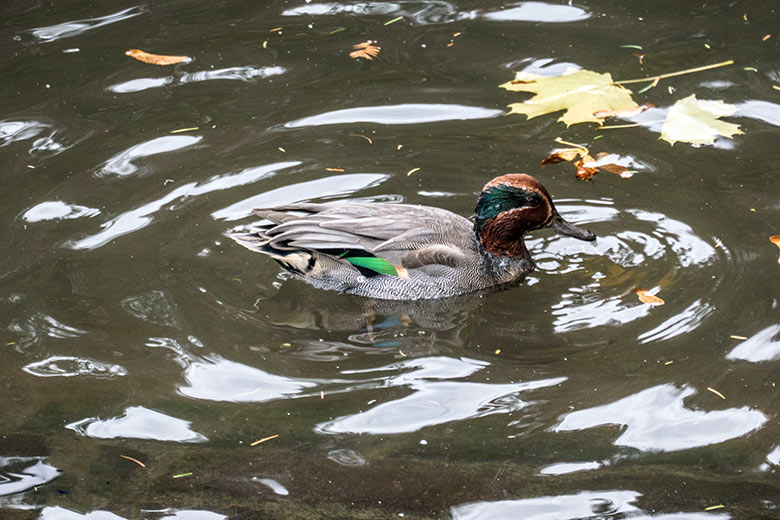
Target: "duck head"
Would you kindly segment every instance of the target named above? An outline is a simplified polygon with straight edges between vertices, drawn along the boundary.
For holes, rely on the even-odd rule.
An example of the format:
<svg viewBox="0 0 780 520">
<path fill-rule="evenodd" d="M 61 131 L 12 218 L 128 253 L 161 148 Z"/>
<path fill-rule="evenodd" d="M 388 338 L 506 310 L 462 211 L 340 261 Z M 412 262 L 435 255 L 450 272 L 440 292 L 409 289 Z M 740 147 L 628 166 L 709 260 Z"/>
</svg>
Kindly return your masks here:
<svg viewBox="0 0 780 520">
<path fill-rule="evenodd" d="M 587 241 L 595 241 L 596 235 L 567 222 L 558 213 L 547 190 L 537 179 L 525 174 L 507 174 L 496 178 L 485 185 L 476 205 L 474 225 L 478 238 L 487 251 L 497 256 L 524 256 L 528 254 L 523 239 L 525 233 L 534 230 L 549 227 L 558 233 Z"/>
</svg>

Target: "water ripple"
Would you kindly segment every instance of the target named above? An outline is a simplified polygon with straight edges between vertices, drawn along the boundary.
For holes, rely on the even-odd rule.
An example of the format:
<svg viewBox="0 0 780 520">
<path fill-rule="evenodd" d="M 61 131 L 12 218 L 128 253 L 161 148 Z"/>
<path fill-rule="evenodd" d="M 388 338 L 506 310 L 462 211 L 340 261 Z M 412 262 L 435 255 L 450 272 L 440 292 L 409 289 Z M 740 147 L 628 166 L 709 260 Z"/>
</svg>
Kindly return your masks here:
<svg viewBox="0 0 780 520">
<path fill-rule="evenodd" d="M 456 120 L 482 119 L 496 117 L 506 113 L 502 110 L 452 104 L 402 104 L 398 105 L 374 106 L 361 107 L 337 110 L 288 122 L 283 127 L 293 128 L 363 122 L 391 125 L 404 125 Z"/>
<path fill-rule="evenodd" d="M 340 465 L 348 467 L 356 467 L 365 465 L 366 461 L 360 454 L 353 450 L 347 449 L 336 449 L 328 452 L 327 458 L 335 462 Z"/>
<path fill-rule="evenodd" d="M 317 383 L 312 381 L 280 376 L 252 367 L 225 359 L 217 355 L 212 355 L 190 363 L 185 375 L 188 386 L 180 386 L 177 391 L 182 395 L 196 399 L 229 402 L 261 402 L 298 396 L 309 388 L 315 387 Z"/>
<path fill-rule="evenodd" d="M 44 201 L 28 209 L 22 216 L 23 220 L 30 223 L 51 220 L 60 220 L 75 219 L 84 217 L 91 218 L 96 216 L 101 213 L 99 209 L 73 204 L 69 204 L 62 201 Z"/>
<path fill-rule="evenodd" d="M 289 495 L 289 490 L 276 480 L 268 478 L 259 478 L 261 479 L 252 478 L 259 483 L 264 485 L 268 487 L 275 493 L 282 496 L 286 496 Z"/>
<path fill-rule="evenodd" d="M 52 125 L 33 120 L 27 121 L 4 120 L 0 122 L 0 147 L 4 147 L 16 142 L 24 141 L 34 139 L 29 148 L 28 153 L 31 155 L 45 156 L 50 155 L 56 155 L 72 147 L 75 143 L 72 138 L 61 139 L 58 130 L 54 129 Z"/>
<path fill-rule="evenodd" d="M 506 500 L 491 502 L 478 502 L 454 506 L 451 510 L 453 520 L 507 520 L 511 519 L 538 520 L 567 520 L 610 517 L 618 515 L 642 513 L 634 504 L 642 494 L 635 491 L 614 490 L 612 491 L 584 491 L 576 494 L 528 498 L 517 500 Z"/>
<path fill-rule="evenodd" d="M 479 418 L 494 414 L 507 414 L 524 408 L 528 404 L 516 397 L 518 393 L 559 384 L 567 378 L 554 378 L 544 380 L 515 384 L 499 384 L 456 382 L 419 382 L 409 386 L 415 392 L 406 397 L 381 404 L 364 412 L 341 417 L 331 421 L 317 425 L 315 431 L 322 433 L 354 433 L 387 434 L 414 432 L 426 427 L 451 422 Z"/>
<path fill-rule="evenodd" d="M 174 316 L 174 311 L 171 305 L 167 300 L 163 291 L 155 290 L 137 296 L 133 296 L 126 298 L 120 302 L 120 306 L 127 312 L 133 316 L 146 322 L 174 327 L 178 324 Z"/>
<path fill-rule="evenodd" d="M 150 169 L 140 167 L 134 163 L 137 159 L 147 157 L 158 154 L 170 152 L 191 146 L 202 140 L 202 136 L 169 135 L 152 139 L 148 141 L 135 145 L 123 151 L 109 159 L 101 166 L 98 172 L 99 175 L 113 174 L 120 176 L 126 176 L 137 173 L 148 173 Z"/>
<path fill-rule="evenodd" d="M 17 341 L 18 345 L 24 348 L 31 345 L 39 345 L 44 338 L 63 339 L 75 338 L 80 336 L 86 334 L 86 331 L 62 323 L 53 317 L 42 312 L 36 312 L 24 319 L 15 321 L 8 327 L 10 331 L 17 334 L 22 337 Z"/>
<path fill-rule="evenodd" d="M 697 392 L 689 386 L 678 388 L 670 384 L 662 384 L 648 389 L 606 405 L 573 412 L 565 416 L 553 430 L 557 432 L 581 430 L 606 425 L 621 425 L 626 428 L 613 443 L 618 446 L 626 446 L 645 451 L 676 451 L 719 443 L 739 437 L 761 428 L 768 419 L 762 412 L 746 407 L 710 411 L 692 410 L 685 407 L 684 400 Z"/>
<path fill-rule="evenodd" d="M 251 66 L 240 66 L 213 70 L 199 71 L 164 77 L 150 78 L 137 78 L 112 85 L 107 88 L 108 91 L 121 94 L 138 92 L 170 85 L 180 85 L 199 82 L 218 80 L 235 80 L 247 82 L 285 74 L 288 69 L 278 66 L 253 67 Z"/>
<path fill-rule="evenodd" d="M 2 456 L 0 460 L 0 507 L 10 507 L 16 509 L 25 509 L 34 507 L 25 504 L 25 492 L 53 481 L 62 474 L 60 470 L 44 462 L 47 457 Z"/>
<path fill-rule="evenodd" d="M 552 464 L 543 468 L 538 472 L 542 475 L 559 475 L 568 474 L 576 472 L 597 469 L 603 465 L 600 462 L 593 461 L 589 462 L 563 463 Z"/>
<path fill-rule="evenodd" d="M 142 520 L 226 520 L 228 516 L 205 510 L 187 510 L 165 509 L 163 510 L 141 510 Z"/>
<path fill-rule="evenodd" d="M 609 206 L 610 201 L 594 201 L 589 205 L 560 201 L 560 212 L 573 223 L 587 227 L 592 223 L 619 222 L 619 229 L 629 229 L 599 236 L 596 242 L 588 244 L 566 237 L 552 236 L 528 241 L 529 248 L 538 266 L 548 274 L 565 274 L 576 271 L 591 271 L 590 281 L 561 294 L 561 300 L 553 306 L 555 332 L 565 332 L 600 326 L 619 326 L 649 316 L 653 310 L 651 306 L 643 304 L 630 292 L 640 284 L 647 284 L 648 266 L 657 266 L 650 271 L 665 270 L 663 276 L 655 275 L 652 281 L 664 283 L 664 288 L 671 285 L 677 277 L 685 275 L 688 280 L 694 275 L 693 269 L 706 274 L 705 268 L 713 266 L 719 258 L 715 246 L 699 236 L 689 225 L 660 213 L 637 209 L 617 210 Z M 638 334 L 638 340 L 642 343 L 667 340 L 693 330 L 714 313 L 714 307 L 705 301 L 699 292 L 699 297 L 652 329 Z M 709 291 L 714 291 L 718 284 L 709 282 Z M 599 265 L 607 262 L 611 264 L 599 269 Z M 722 251 L 728 256 L 728 251 L 722 246 Z"/>
<path fill-rule="evenodd" d="M 331 176 L 314 180 L 291 184 L 249 197 L 212 213 L 212 217 L 216 219 L 231 221 L 242 219 L 252 214 L 252 209 L 279 205 L 283 205 L 315 199 L 339 197 L 343 197 L 378 185 L 389 178 L 388 174 L 370 173 L 362 173 Z"/>
<path fill-rule="evenodd" d="M 53 356 L 44 360 L 28 364 L 22 368 L 27 373 L 40 377 L 71 377 L 83 375 L 100 378 L 111 378 L 123 376 L 127 375 L 127 370 L 122 366 L 90 359 L 71 356 Z"/>
<path fill-rule="evenodd" d="M 102 439 L 125 438 L 146 439 L 187 443 L 208 441 L 204 435 L 194 431 L 190 427 L 190 422 L 139 406 L 127 408 L 123 416 L 102 420 L 96 417 L 88 418 L 66 425 L 67 428 L 87 437 Z"/>
<path fill-rule="evenodd" d="M 282 169 L 288 168 L 301 164 L 299 161 L 288 161 L 250 168 L 234 174 L 219 175 L 211 178 L 202 183 L 192 182 L 178 187 L 159 199 L 147 203 L 141 206 L 125 212 L 101 225 L 102 231 L 81 239 L 71 241 L 66 245 L 73 249 L 96 249 L 122 236 L 144 228 L 153 221 L 152 215 L 158 212 L 171 203 L 179 199 L 199 196 L 216 191 L 252 183 L 271 175 Z"/>
<path fill-rule="evenodd" d="M 75 20 L 54 25 L 32 29 L 31 32 L 35 38 L 42 42 L 50 42 L 65 38 L 68 38 L 80 35 L 90 30 L 98 28 L 107 25 L 123 21 L 145 13 L 145 9 L 139 6 L 135 6 L 105 16 L 85 19 Z"/>
<path fill-rule="evenodd" d="M 47 506 L 42 509 L 38 520 L 128 520 L 124 517 L 121 517 L 108 511 L 102 510 L 96 510 L 83 514 L 58 506 Z"/>
<path fill-rule="evenodd" d="M 774 340 L 780 333 L 780 325 L 772 325 L 753 335 L 753 336 L 739 344 L 726 355 L 726 358 L 732 360 L 743 360 L 753 362 L 760 362 L 780 359 L 780 340 Z"/>
<path fill-rule="evenodd" d="M 396 15 L 405 17 L 421 25 L 439 24 L 478 19 L 501 22 L 507 21 L 516 22 L 568 23 L 587 19 L 591 16 L 587 11 L 573 6 L 534 1 L 514 3 L 505 8 L 494 10 L 483 9 L 464 12 L 459 11 L 455 4 L 439 0 L 415 1 L 402 0 L 393 2 L 363 2 L 350 4 L 334 2 L 324 3 L 309 3 L 284 10 L 282 16 L 333 16 L 337 15 L 378 16 Z"/>
</svg>

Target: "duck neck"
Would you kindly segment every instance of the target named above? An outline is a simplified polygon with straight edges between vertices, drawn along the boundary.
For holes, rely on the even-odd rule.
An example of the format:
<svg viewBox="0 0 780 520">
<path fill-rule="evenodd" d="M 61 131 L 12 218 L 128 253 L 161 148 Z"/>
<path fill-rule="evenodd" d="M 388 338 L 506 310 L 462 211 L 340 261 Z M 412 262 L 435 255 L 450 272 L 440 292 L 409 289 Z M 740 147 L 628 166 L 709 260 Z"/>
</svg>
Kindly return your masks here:
<svg viewBox="0 0 780 520">
<path fill-rule="evenodd" d="M 498 257 L 508 257 L 513 258 L 530 256 L 524 241 L 523 234 L 526 230 L 522 223 L 506 215 L 500 217 L 492 218 L 475 225 L 475 231 L 478 239 L 486 251 Z"/>
</svg>

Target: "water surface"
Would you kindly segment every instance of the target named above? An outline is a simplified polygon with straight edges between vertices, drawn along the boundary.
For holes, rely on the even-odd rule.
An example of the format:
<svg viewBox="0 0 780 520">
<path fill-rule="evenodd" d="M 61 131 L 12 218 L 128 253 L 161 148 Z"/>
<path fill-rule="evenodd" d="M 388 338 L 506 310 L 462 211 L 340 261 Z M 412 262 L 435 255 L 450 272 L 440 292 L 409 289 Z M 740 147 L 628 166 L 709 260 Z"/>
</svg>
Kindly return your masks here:
<svg viewBox="0 0 780 520">
<path fill-rule="evenodd" d="M 481 519 L 673 518 L 677 519 L 778 518 L 780 505 L 778 249 L 768 239 L 779 232 L 778 127 L 780 123 L 777 10 L 771 3 L 459 2 L 438 1 L 354 2 L 279 1 L 25 2 L 5 1 L 0 22 L 4 94 L 0 99 L 0 152 L 3 184 L 0 307 L 3 335 L 0 353 L 0 516 L 19 519 L 426 518 Z M 428 204 L 470 216 L 480 188 L 495 175 L 525 171 L 543 180 L 564 217 L 597 233 L 595 244 L 536 231 L 527 242 L 539 269 L 516 289 L 430 302 L 375 302 L 314 289 L 280 272 L 278 265 L 226 240 L 224 233 L 256 224 L 252 208 L 303 201 L 353 200 Z M 557 116 L 506 116 L 506 105 L 525 98 L 497 88 L 520 70 L 552 76 L 578 66 L 626 80 L 731 60 L 731 67 L 666 79 L 636 98 L 655 107 L 636 120 L 650 122 L 687 94 L 734 104 L 744 134 L 699 147 L 659 140 L 660 124 L 612 131 L 556 123 Z M 621 156 L 637 171 L 628 179 L 602 171 L 591 184 L 577 181 L 570 165 L 539 166 L 559 137 Z M 187 64 L 159 68 L 124 56 L 128 48 L 193 57 Z M 371 39 L 382 49 L 374 61 L 350 59 L 352 45 Z M 643 305 L 632 291 L 642 286 L 665 300 L 664 306 Z"/>
</svg>

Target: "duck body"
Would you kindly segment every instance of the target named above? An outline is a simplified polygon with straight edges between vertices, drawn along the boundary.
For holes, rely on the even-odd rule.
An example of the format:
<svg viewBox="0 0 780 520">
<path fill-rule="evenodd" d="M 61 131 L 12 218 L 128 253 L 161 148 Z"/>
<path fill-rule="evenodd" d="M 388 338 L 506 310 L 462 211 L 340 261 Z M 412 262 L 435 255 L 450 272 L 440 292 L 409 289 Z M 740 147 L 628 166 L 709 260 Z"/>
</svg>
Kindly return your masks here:
<svg viewBox="0 0 780 520">
<path fill-rule="evenodd" d="M 559 232 L 585 240 L 594 240 L 595 236 L 564 221 L 557 213 L 545 188 L 535 178 L 522 174 L 509 174 L 497 178 L 486 185 L 477 204 L 474 222 L 444 209 L 418 205 L 378 203 L 305 203 L 253 210 L 256 214 L 271 222 L 254 232 L 229 234 L 232 239 L 251 250 L 266 254 L 299 278 L 319 288 L 378 299 L 407 300 L 443 298 L 491 288 L 519 284 L 535 267 L 523 239 L 524 232 L 543 227 L 553 227 Z"/>
</svg>

